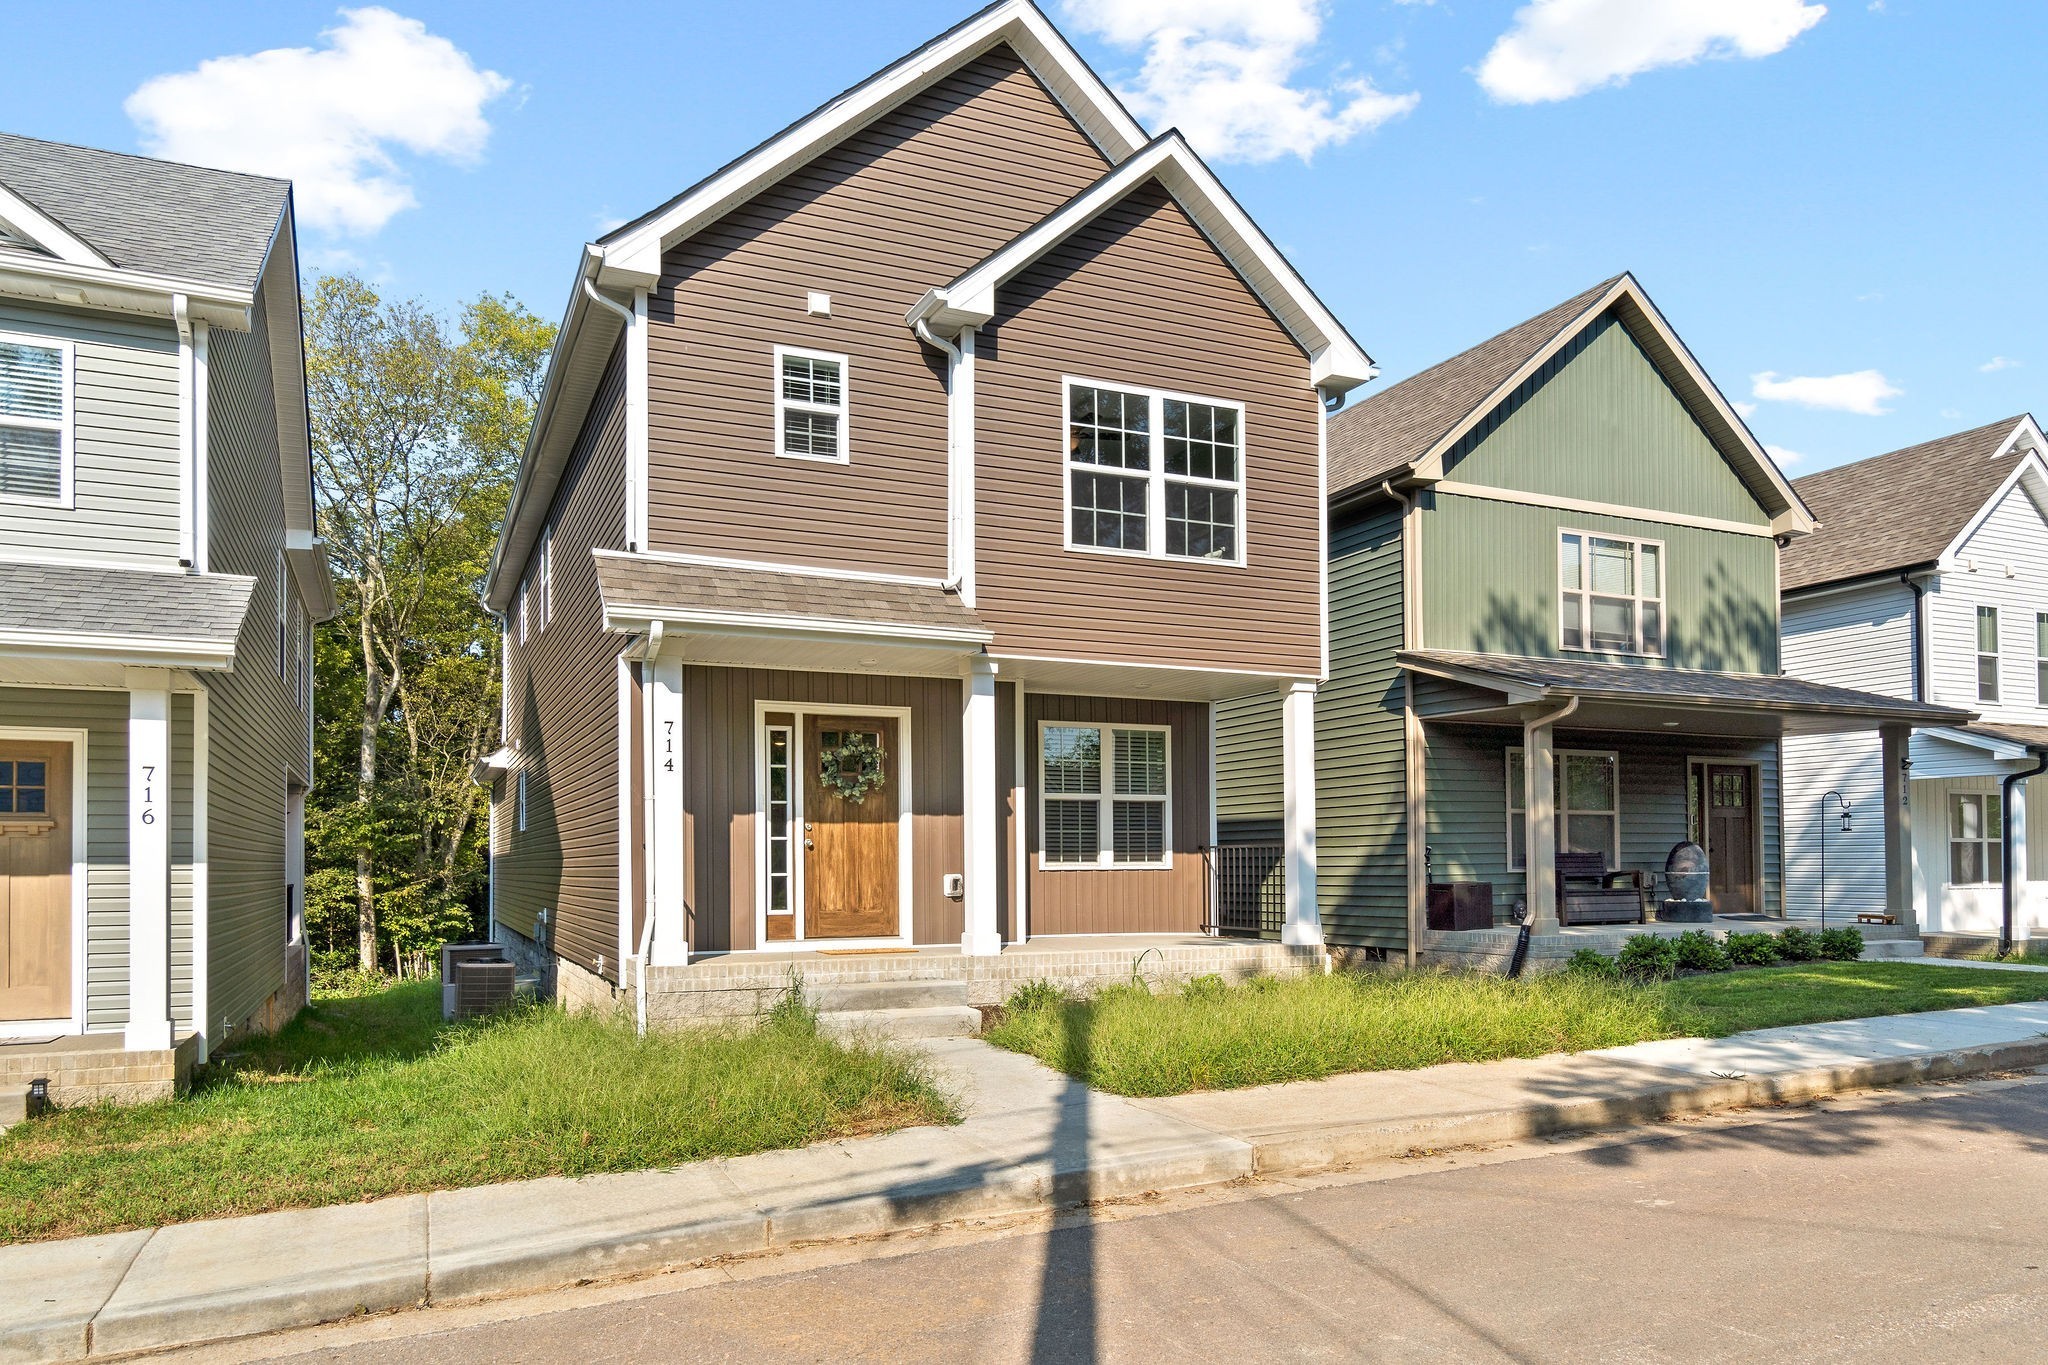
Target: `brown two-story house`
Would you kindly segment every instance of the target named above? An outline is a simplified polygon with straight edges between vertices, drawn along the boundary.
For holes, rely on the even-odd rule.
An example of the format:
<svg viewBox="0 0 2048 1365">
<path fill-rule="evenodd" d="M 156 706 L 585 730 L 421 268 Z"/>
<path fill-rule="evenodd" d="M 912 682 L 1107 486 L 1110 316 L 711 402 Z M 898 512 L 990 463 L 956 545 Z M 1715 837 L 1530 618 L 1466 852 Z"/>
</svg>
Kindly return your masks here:
<svg viewBox="0 0 2048 1365">
<path fill-rule="evenodd" d="M 505 747 L 493 757 L 493 933 L 516 949 L 550 949 L 556 973 L 595 989 L 633 961 L 673 967 L 712 954 L 828 948 L 941 948 L 976 957 L 1040 936 L 1199 932 L 1211 900 L 1215 704 L 1255 694 L 1287 698 L 1271 771 L 1286 790 L 1283 869 L 1288 943 L 1319 943 L 1313 879 L 1313 693 L 1325 671 L 1324 412 L 1373 374 L 1370 360 L 1176 133 L 1149 137 L 1033 5 L 1013 0 L 986 9 L 671 200 L 585 248 L 487 589 L 506 622 Z"/>
</svg>

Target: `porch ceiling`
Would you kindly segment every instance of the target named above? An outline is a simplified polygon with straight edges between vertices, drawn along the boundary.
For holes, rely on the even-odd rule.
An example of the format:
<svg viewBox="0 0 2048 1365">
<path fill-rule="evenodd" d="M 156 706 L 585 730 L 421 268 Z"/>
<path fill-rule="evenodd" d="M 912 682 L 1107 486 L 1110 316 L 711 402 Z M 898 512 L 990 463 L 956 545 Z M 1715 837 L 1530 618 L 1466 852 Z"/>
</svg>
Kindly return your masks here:
<svg viewBox="0 0 2048 1365">
<path fill-rule="evenodd" d="M 1432 651 L 1402 651 L 1396 658 L 1411 672 L 1460 684 L 1470 692 L 1470 704 L 1432 711 L 1429 721 L 1516 725 L 1573 700 L 1578 703 L 1567 722 L 1570 729 L 1661 732 L 1737 737 L 1840 733 L 1874 729 L 1884 725 L 1957 726 L 1972 720 L 1972 713 L 1786 677 Z"/>
</svg>

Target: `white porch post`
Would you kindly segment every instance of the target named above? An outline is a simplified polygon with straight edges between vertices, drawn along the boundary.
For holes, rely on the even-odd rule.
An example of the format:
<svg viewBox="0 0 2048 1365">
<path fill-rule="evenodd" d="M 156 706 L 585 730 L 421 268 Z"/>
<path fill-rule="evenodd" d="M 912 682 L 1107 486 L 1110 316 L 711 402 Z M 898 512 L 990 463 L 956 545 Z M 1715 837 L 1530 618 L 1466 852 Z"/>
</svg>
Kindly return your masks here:
<svg viewBox="0 0 2048 1365">
<path fill-rule="evenodd" d="M 964 880 L 962 953 L 971 956 L 991 956 L 1001 953 L 1002 941 L 998 919 L 998 891 L 999 885 L 996 720 L 996 662 L 984 656 L 973 656 L 967 663 L 963 685 L 963 766 Z"/>
<path fill-rule="evenodd" d="M 1890 725 L 1880 728 L 1883 772 L 1883 836 L 1887 908 L 1901 926 L 1916 929 L 1912 880 L 1912 843 L 1908 759 L 1911 730 L 1908 726 Z"/>
<path fill-rule="evenodd" d="M 650 895 L 654 917 L 651 957 L 653 966 L 682 966 L 688 963 L 685 883 L 683 660 L 673 655 L 651 659 L 649 670 L 650 717 L 649 744 L 651 810 L 646 840 L 650 853 Z"/>
<path fill-rule="evenodd" d="M 1554 934 L 1560 930 L 1556 892 L 1555 767 L 1552 724 L 1547 720 L 1539 724 L 1524 724 L 1525 885 L 1533 935 Z"/>
<path fill-rule="evenodd" d="M 1316 857 L 1315 683 L 1297 682 L 1287 686 L 1282 703 L 1283 787 L 1283 878 L 1285 913 L 1281 941 L 1288 945 L 1321 946 L 1324 941 L 1319 912 Z"/>
<path fill-rule="evenodd" d="M 130 1050 L 169 1049 L 174 1038 L 170 1013 L 170 694 L 168 672 L 160 669 L 128 670 L 129 702 L 128 747 L 128 931 L 129 987 L 125 1047 Z"/>
</svg>

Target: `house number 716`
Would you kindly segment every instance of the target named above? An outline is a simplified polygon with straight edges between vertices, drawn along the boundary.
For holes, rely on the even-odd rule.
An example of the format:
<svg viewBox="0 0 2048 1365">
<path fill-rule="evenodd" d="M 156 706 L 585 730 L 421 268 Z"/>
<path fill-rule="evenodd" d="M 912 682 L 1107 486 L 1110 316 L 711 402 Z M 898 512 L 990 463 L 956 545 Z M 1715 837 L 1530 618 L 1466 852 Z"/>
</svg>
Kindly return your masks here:
<svg viewBox="0 0 2048 1365">
<path fill-rule="evenodd" d="M 141 805 L 140 822 L 144 825 L 153 825 L 156 821 L 156 814 L 154 808 L 153 791 L 154 765 L 142 765 L 145 779 L 141 797 Z"/>
</svg>

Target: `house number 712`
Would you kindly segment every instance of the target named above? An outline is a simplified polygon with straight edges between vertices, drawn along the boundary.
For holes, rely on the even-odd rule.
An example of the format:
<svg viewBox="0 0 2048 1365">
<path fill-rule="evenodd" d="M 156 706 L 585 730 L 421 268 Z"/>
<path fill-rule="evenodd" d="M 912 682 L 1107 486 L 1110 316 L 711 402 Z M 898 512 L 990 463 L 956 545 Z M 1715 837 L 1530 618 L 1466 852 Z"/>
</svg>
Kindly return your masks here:
<svg viewBox="0 0 2048 1365">
<path fill-rule="evenodd" d="M 145 779 L 141 797 L 141 805 L 140 822 L 144 825 L 153 825 L 156 821 L 156 814 L 154 808 L 153 791 L 154 765 L 142 765 Z"/>
</svg>

